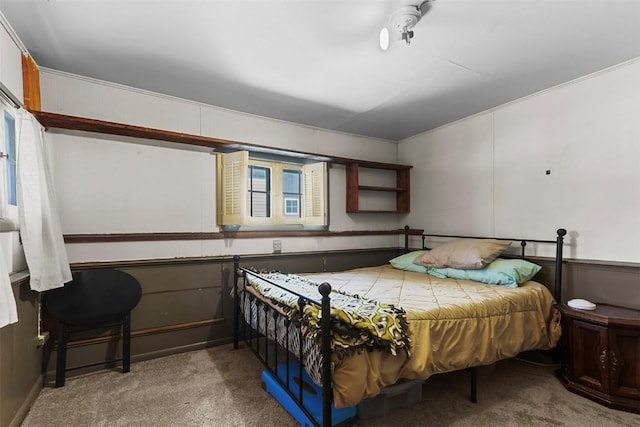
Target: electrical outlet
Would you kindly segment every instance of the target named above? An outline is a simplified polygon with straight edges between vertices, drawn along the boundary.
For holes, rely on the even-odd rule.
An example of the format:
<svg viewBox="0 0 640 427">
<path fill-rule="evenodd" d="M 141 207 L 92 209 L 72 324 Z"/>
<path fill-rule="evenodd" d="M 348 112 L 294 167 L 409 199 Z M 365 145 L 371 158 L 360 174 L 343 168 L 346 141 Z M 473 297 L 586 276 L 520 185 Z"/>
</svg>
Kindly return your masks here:
<svg viewBox="0 0 640 427">
<path fill-rule="evenodd" d="M 282 249 L 282 242 L 279 240 L 273 240 L 273 253 L 281 253 Z"/>
</svg>

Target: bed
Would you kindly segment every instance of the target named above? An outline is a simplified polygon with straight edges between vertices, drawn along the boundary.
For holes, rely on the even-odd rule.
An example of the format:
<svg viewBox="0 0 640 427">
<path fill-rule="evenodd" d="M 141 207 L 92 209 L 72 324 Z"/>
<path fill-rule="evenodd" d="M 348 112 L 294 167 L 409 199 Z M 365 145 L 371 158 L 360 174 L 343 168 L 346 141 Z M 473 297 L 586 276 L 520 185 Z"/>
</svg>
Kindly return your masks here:
<svg viewBox="0 0 640 427">
<path fill-rule="evenodd" d="M 471 400 L 476 400 L 476 367 L 512 357 L 524 351 L 554 348 L 560 336 L 559 314 L 554 303 L 560 299 L 563 237 L 567 231 L 559 229 L 556 240 L 502 239 L 422 234 L 422 251 L 408 251 L 410 230 L 407 226 L 405 230 L 405 254 L 382 266 L 362 268 L 336 273 L 328 272 L 299 275 L 289 275 L 277 272 L 259 272 L 240 265 L 240 257 L 234 257 L 236 314 L 234 325 L 234 343 L 236 347 L 241 339 L 253 350 L 293 402 L 316 425 L 334 425 L 336 409 L 353 406 L 380 393 L 383 388 L 404 380 L 424 380 L 434 374 L 469 368 L 471 375 Z M 435 254 L 447 256 L 446 246 L 475 245 L 476 240 L 484 245 L 491 240 L 505 245 L 500 254 L 513 242 L 519 242 L 522 248 L 518 258 L 524 258 L 527 243 L 556 245 L 554 268 L 555 278 L 553 293 L 544 285 L 523 277 L 521 283 L 491 284 L 476 282 L 477 276 L 497 264 L 530 263 L 495 256 L 486 264 L 460 269 L 460 247 L 444 269 L 433 263 Z M 314 413 L 300 383 L 290 381 L 289 369 L 294 369 L 321 387 L 320 413 Z M 451 242 L 431 250 L 425 249 L 425 238 L 452 238 Z M 286 375 L 279 371 L 284 365 L 287 370 Z M 464 259 L 464 263 L 481 261 Z"/>
</svg>

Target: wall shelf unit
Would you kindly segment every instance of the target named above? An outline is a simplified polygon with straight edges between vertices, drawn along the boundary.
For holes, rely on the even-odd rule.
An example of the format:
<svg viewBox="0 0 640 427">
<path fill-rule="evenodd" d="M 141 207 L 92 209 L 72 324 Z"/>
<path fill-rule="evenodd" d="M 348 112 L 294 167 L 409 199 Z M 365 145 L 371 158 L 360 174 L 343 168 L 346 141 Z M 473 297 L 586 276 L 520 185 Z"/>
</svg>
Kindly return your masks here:
<svg viewBox="0 0 640 427">
<path fill-rule="evenodd" d="M 346 209 L 347 213 L 410 213 L 410 174 L 411 166 L 401 165 L 386 165 L 389 167 L 374 167 L 361 162 L 353 162 L 346 165 L 346 192 L 347 196 Z M 383 210 L 377 210 L 361 209 L 360 196 L 362 192 L 390 192 L 395 193 L 395 209 Z M 361 168 L 394 170 L 396 175 L 395 186 L 360 185 L 360 180 Z"/>
<path fill-rule="evenodd" d="M 209 148 L 218 152 L 228 152 L 242 150 L 271 155 L 291 157 L 312 161 L 323 161 L 331 163 L 344 165 L 346 169 L 347 201 L 346 213 L 410 213 L 410 171 L 413 166 L 354 159 L 314 153 L 300 152 L 200 135 L 188 134 L 159 129 L 87 118 L 34 110 L 29 110 L 47 130 L 53 129 L 85 132 L 167 142 Z M 377 210 L 359 209 L 360 192 L 372 192 L 395 193 L 395 209 Z M 359 185 L 360 168 L 387 171 L 395 171 L 395 185 L 384 186 L 378 185 Z"/>
</svg>

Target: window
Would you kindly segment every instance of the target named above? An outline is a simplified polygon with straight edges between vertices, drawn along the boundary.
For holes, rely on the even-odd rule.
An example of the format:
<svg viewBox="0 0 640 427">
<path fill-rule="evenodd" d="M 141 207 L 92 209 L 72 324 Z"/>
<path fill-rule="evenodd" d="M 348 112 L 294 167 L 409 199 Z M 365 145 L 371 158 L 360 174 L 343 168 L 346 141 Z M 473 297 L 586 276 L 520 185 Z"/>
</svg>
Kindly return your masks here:
<svg viewBox="0 0 640 427">
<path fill-rule="evenodd" d="M 244 225 L 259 226 L 290 225 L 326 225 L 326 163 L 322 162 L 307 165 L 255 159 L 250 159 L 246 150 L 238 152 L 218 155 L 218 224 L 224 226 L 240 226 Z"/>
<path fill-rule="evenodd" d="M 0 142 L 0 177 L 1 190 L 0 188 L 2 202 L 0 205 L 0 217 L 7 219 L 17 219 L 17 197 L 16 158 L 17 153 L 16 146 L 16 121 L 13 112 L 13 108 L 8 106 L 0 101 L 0 117 L 1 115 L 0 128 L 2 138 Z"/>
</svg>

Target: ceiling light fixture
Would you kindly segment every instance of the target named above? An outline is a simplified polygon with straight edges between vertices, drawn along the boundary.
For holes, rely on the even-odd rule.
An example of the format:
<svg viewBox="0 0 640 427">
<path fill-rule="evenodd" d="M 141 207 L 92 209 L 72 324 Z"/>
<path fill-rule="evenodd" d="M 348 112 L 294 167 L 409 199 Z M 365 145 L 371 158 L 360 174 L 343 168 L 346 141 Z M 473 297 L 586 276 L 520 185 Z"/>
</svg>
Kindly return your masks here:
<svg viewBox="0 0 640 427">
<path fill-rule="evenodd" d="M 430 3 L 436 0 L 427 0 L 416 6 L 404 6 L 394 11 L 389 17 L 387 26 L 382 28 L 379 35 L 379 44 L 381 49 L 385 51 L 390 47 L 392 43 L 403 39 L 409 45 L 414 34 L 411 29 L 420 21 L 421 17 L 425 15 L 430 8 Z"/>
</svg>

